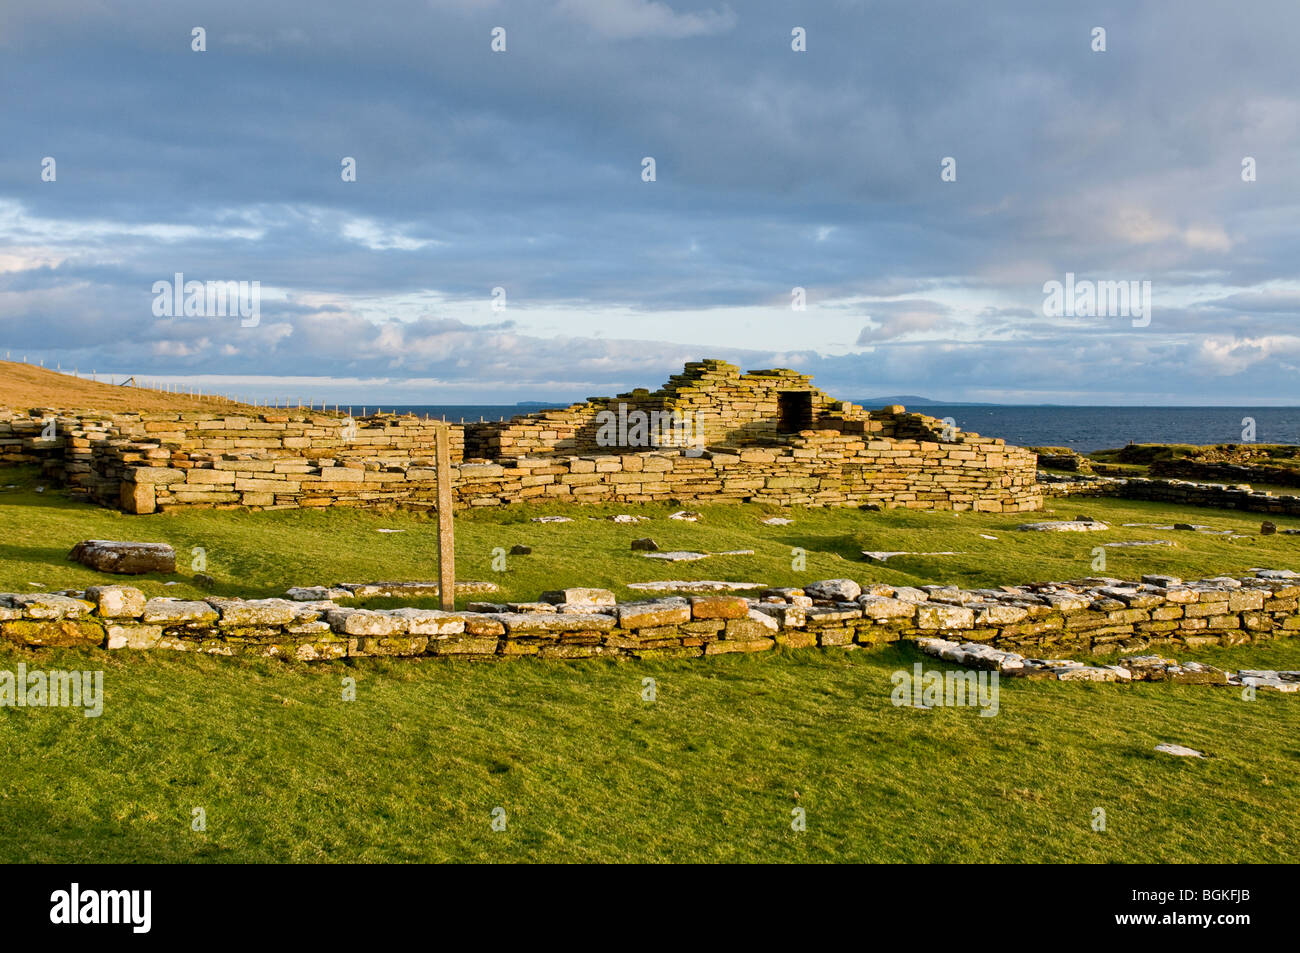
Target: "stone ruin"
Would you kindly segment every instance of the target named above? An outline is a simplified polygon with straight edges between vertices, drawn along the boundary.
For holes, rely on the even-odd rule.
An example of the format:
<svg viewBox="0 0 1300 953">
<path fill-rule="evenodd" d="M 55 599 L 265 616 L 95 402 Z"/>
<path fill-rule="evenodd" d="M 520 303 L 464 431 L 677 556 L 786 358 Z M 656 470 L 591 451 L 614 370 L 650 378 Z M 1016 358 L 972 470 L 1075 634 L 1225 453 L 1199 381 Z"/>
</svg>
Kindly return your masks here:
<svg viewBox="0 0 1300 953">
<path fill-rule="evenodd" d="M 639 390 L 492 423 L 449 424 L 456 507 L 492 506 L 531 501 L 644 503 L 673 501 L 696 503 L 759 502 L 768 504 L 1016 512 L 1041 508 L 1034 453 L 964 431 L 896 405 L 872 411 L 831 397 L 814 387 L 810 377 L 787 369 L 747 371 L 720 360 L 693 361 L 658 391 Z M 394 505 L 432 509 L 437 495 L 433 437 L 441 422 L 389 414 L 355 419 L 322 412 L 91 414 L 0 410 L 0 463 L 41 463 L 49 476 L 94 501 L 140 514 L 183 507 L 254 508 Z"/>
<path fill-rule="evenodd" d="M 811 377 L 788 369 L 757 370 L 743 373 L 736 366 L 716 359 L 690 363 L 656 392 L 640 389 L 612 397 L 594 397 L 566 408 L 518 416 L 510 420 L 466 427 L 467 453 L 491 459 L 541 454 L 586 453 L 696 446 L 741 447 L 780 445 L 804 431 L 832 431 L 842 433 L 885 433 L 883 417 L 903 415 L 902 406 L 892 406 L 874 414 L 848 402 L 835 400 L 813 386 Z M 933 419 L 910 414 L 914 436 L 932 436 Z M 905 436 L 906 427 L 894 427 L 891 436 Z"/>
<path fill-rule="evenodd" d="M 1024 677 L 1098 681 L 1152 680 L 1247 686 L 1289 692 L 1300 690 L 1300 672 L 1245 670 L 1235 676 L 1210 666 L 1147 654 L 1153 649 L 1263 644 L 1300 633 L 1300 573 L 1257 568 L 1248 576 L 1190 580 L 1154 574 L 1135 581 L 1104 577 L 978 590 L 938 585 L 910 587 L 832 578 L 794 588 L 765 588 L 755 597 L 707 595 L 618 603 L 612 591 L 590 588 L 554 589 L 531 603 L 470 602 L 461 612 L 419 608 L 367 609 L 345 604 L 375 594 L 427 595 L 434 583 L 297 588 L 285 599 L 151 599 L 135 586 L 103 585 L 54 593 L 0 593 L 0 639 L 23 646 L 177 650 L 227 656 L 282 657 L 306 661 L 374 656 L 504 659 L 522 656 L 565 659 L 601 657 L 690 658 L 788 648 L 868 648 L 912 641 L 924 652 L 963 665 Z M 1116 664 L 1088 665 L 1059 655 L 1116 656 Z"/>
</svg>

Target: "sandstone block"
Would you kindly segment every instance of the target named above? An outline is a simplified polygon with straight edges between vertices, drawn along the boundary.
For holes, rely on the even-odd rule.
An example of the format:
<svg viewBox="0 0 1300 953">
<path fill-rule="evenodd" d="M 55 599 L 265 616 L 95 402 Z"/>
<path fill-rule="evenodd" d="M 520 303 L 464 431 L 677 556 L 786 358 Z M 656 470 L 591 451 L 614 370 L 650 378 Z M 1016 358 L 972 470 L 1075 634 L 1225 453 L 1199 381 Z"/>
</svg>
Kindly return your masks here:
<svg viewBox="0 0 1300 953">
<path fill-rule="evenodd" d="M 947 630 L 969 628 L 974 625 L 974 613 L 970 608 L 938 604 L 923 604 L 918 606 L 917 628 L 929 630 Z"/>
<path fill-rule="evenodd" d="M 765 640 L 770 641 L 774 630 L 771 627 L 772 621 L 765 618 L 765 622 L 760 622 L 753 619 L 746 618 L 727 620 L 723 633 L 723 639 L 730 641 L 742 641 Z"/>
<path fill-rule="evenodd" d="M 747 602 L 744 598 L 736 596 L 702 596 L 690 598 L 692 618 L 701 620 L 710 619 L 739 619 L 746 618 L 749 614 L 749 607 Z"/>
<path fill-rule="evenodd" d="M 142 591 L 133 587 L 119 585 L 92 586 L 86 590 L 87 600 L 95 603 L 98 615 L 102 618 L 137 618 L 142 615 L 146 604 L 146 599 Z"/>
<path fill-rule="evenodd" d="M 465 633 L 465 616 L 441 610 L 409 608 L 391 610 L 394 616 L 406 619 L 408 632 L 413 635 L 445 637 Z"/>
<path fill-rule="evenodd" d="M 352 636 L 383 637 L 400 635 L 407 632 L 408 620 L 387 610 L 345 609 L 335 609 L 327 612 L 326 617 L 336 633 Z"/>
<path fill-rule="evenodd" d="M 90 601 L 56 594 L 18 594 L 10 597 L 10 601 L 14 607 L 22 610 L 23 617 L 27 619 L 49 620 L 74 619 L 84 617 L 94 611 L 96 604 Z"/>
<path fill-rule="evenodd" d="M 1264 604 L 1265 592 L 1260 590 L 1252 589 L 1239 589 L 1233 591 L 1229 594 L 1228 607 L 1230 612 L 1238 612 L 1256 610 L 1261 610 Z"/>
<path fill-rule="evenodd" d="M 156 488 L 154 484 L 123 481 L 120 486 L 119 495 L 119 503 L 125 512 L 141 515 L 148 515 L 156 512 Z"/>
<path fill-rule="evenodd" d="M 771 616 L 781 629 L 802 629 L 806 624 L 806 610 L 804 606 L 776 603 L 778 604 L 762 604 L 755 606 L 755 611 Z"/>
<path fill-rule="evenodd" d="M 483 638 L 492 637 L 495 645 L 495 638 L 505 634 L 505 627 L 500 621 L 492 617 L 477 615 L 468 615 L 465 619 L 465 632 L 467 637 Z"/>
<path fill-rule="evenodd" d="M 498 638 L 494 636 L 467 636 L 463 638 L 455 638 L 431 640 L 429 644 L 429 651 L 437 655 L 460 656 L 490 656 L 496 654 L 498 646 Z"/>
<path fill-rule="evenodd" d="M 99 571 L 118 574 L 141 574 L 151 572 L 171 573 L 175 571 L 175 552 L 169 544 L 102 540 L 86 540 L 76 544 L 69 554 L 69 558 Z"/>
<path fill-rule="evenodd" d="M 596 613 L 563 613 L 523 612 L 521 613 L 498 613 L 494 617 L 503 624 L 508 635 L 552 633 L 569 631 L 574 632 L 594 632 L 609 631 L 615 627 L 616 621 L 612 615 Z"/>
<path fill-rule="evenodd" d="M 11 642 L 34 647 L 73 647 L 102 645 L 105 638 L 104 630 L 97 620 L 63 618 L 59 619 L 28 619 L 0 622 L 0 635 Z"/>
<path fill-rule="evenodd" d="M 691 621 L 691 610 L 689 605 L 684 599 L 672 599 L 638 603 L 627 603 L 619 606 L 617 612 L 618 624 L 620 628 L 629 629 L 678 624 Z"/>
<path fill-rule="evenodd" d="M 112 650 L 125 648 L 130 649 L 144 650 L 156 648 L 162 636 L 163 629 L 161 625 L 151 625 L 123 623 L 106 625 L 107 648 Z"/>
<path fill-rule="evenodd" d="M 177 600 L 166 598 L 155 598 L 147 601 L 142 614 L 142 622 L 167 626 L 189 624 L 209 624 L 217 622 L 219 615 L 218 611 L 207 602 Z"/>
<path fill-rule="evenodd" d="M 712 642 L 704 646 L 704 654 L 708 656 L 738 652 L 753 652 L 771 649 L 776 641 L 772 638 L 762 637 L 753 639 L 739 640 L 729 640 Z"/>
<path fill-rule="evenodd" d="M 614 593 L 606 589 L 588 588 L 570 588 L 543 592 L 540 597 L 541 601 L 557 605 L 588 606 L 613 606 L 616 602 Z"/>
<path fill-rule="evenodd" d="M 235 599 L 210 600 L 210 604 L 221 612 L 219 625 L 223 628 L 254 626 L 282 626 L 292 623 L 303 610 L 302 604 L 285 599 L 239 600 Z"/>
<path fill-rule="evenodd" d="M 851 602 L 859 598 L 862 591 L 861 586 L 853 580 L 841 578 L 819 581 L 803 587 L 805 594 L 811 598 L 839 602 Z"/>
<path fill-rule="evenodd" d="M 870 619 L 879 621 L 897 619 L 907 620 L 916 616 L 918 602 L 883 596 L 863 596 L 858 599 L 864 617 Z"/>
</svg>

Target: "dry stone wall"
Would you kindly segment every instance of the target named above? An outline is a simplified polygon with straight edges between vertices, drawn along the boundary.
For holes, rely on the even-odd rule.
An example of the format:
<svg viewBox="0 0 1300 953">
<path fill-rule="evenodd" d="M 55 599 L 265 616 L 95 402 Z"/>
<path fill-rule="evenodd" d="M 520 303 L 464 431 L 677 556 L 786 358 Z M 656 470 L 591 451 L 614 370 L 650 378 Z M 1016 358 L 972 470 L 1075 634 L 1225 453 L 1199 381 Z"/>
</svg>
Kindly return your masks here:
<svg viewBox="0 0 1300 953">
<path fill-rule="evenodd" d="M 843 420 L 866 420 L 870 415 L 859 406 L 835 400 L 813 386 L 811 377 L 785 368 L 745 372 L 724 361 L 710 360 L 688 363 L 681 374 L 672 376 L 664 387 L 654 392 L 639 389 L 610 398 L 595 397 L 563 409 L 523 415 L 507 421 L 467 426 L 468 455 L 496 459 L 537 454 L 579 454 L 680 445 L 677 434 L 660 439 L 657 434 L 651 444 L 627 442 L 625 428 L 619 433 L 624 439 L 611 442 L 601 431 L 601 413 L 629 416 L 638 413 L 687 422 L 688 433 L 702 445 L 738 447 L 779 440 L 781 436 L 781 394 L 800 393 L 808 394 L 807 429 L 836 429 Z M 870 429 L 883 434 L 887 426 L 880 422 Z"/>
<path fill-rule="evenodd" d="M 1152 462 L 1147 470 L 1152 477 L 1180 479 L 1197 482 L 1225 482 L 1230 484 L 1249 483 L 1259 483 L 1292 487 L 1300 486 L 1300 470 L 1287 467 L 1271 466 L 1262 463 L 1240 464 L 1191 460 L 1158 460 Z"/>
<path fill-rule="evenodd" d="M 1300 633 L 1300 574 L 1285 570 L 1258 570 L 1246 578 L 1220 577 L 1187 582 L 1171 576 L 1146 576 L 1138 582 L 1103 578 L 968 591 L 949 586 L 895 587 L 837 578 L 797 588 L 768 589 L 755 599 L 726 595 L 615 604 L 612 592 L 596 589 L 568 589 L 545 593 L 539 603 L 472 604 L 463 612 L 413 608 L 374 610 L 342 606 L 333 600 L 149 599 L 133 586 L 109 585 L 55 594 L 0 594 L 0 637 L 24 647 L 77 646 L 113 649 L 159 649 L 314 660 L 372 656 L 433 656 L 496 659 L 528 655 L 552 658 L 615 656 L 642 658 L 698 657 L 785 647 L 865 647 L 910 640 L 942 638 L 1035 655 L 1137 653 L 1158 646 L 1194 647 L 1259 642 Z"/>
<path fill-rule="evenodd" d="M 1037 509 L 1041 505 L 1033 454 L 993 438 L 945 430 L 931 417 L 892 411 L 851 417 L 827 413 L 818 418 L 820 429 L 785 435 L 781 441 L 739 447 L 535 456 L 503 455 L 498 461 L 466 458 L 467 427 L 450 425 L 456 506 L 493 506 L 540 499 L 579 502 L 765 502 L 784 505 L 853 505 L 1008 512 Z M 436 481 L 433 445 L 437 422 L 388 415 L 347 421 L 325 414 L 275 413 L 242 416 L 207 414 L 125 415 L 54 415 L 56 437 L 41 438 L 47 414 L 17 414 L 0 412 L 0 446 L 4 462 L 42 462 L 49 474 L 93 500 L 139 514 L 190 506 L 254 508 L 395 505 L 426 508 L 434 506 Z"/>
<path fill-rule="evenodd" d="M 921 441 L 878 441 L 831 432 L 807 432 L 783 447 L 719 450 L 509 458 L 496 463 L 465 461 L 455 464 L 455 504 L 464 507 L 496 506 L 533 500 L 637 503 L 667 501 L 714 503 L 753 501 L 785 505 L 848 505 L 1013 512 L 1037 509 L 1041 504 L 1032 467 L 1032 455 L 983 437 L 949 444 Z M 166 466 L 150 466 L 148 458 L 123 459 L 120 498 L 124 509 L 139 513 L 186 505 L 239 505 L 253 507 L 391 504 L 429 508 L 436 499 L 436 470 L 429 461 L 323 459 L 315 461 L 206 454 L 158 461 Z"/>
<path fill-rule="evenodd" d="M 390 472 L 434 467 L 434 435 L 440 423 L 411 416 L 379 415 L 355 419 L 325 414 L 274 412 L 251 415 L 225 415 L 196 413 L 85 415 L 38 411 L 21 414 L 0 410 L 0 463 L 41 463 L 47 475 L 96 501 L 137 513 L 155 512 L 160 496 L 166 505 L 303 506 L 399 499 L 403 494 L 369 493 L 395 481 Z M 449 426 L 451 458 L 455 462 L 463 458 L 464 430 Z M 330 486 L 338 476 L 369 484 L 341 497 Z M 296 478 L 309 475 L 322 492 L 305 492 Z M 52 420 L 55 437 L 41 437 Z"/>
<path fill-rule="evenodd" d="M 1044 495 L 1050 497 L 1116 497 L 1167 503 L 1183 506 L 1211 507 L 1279 515 L 1300 516 L 1300 495 L 1274 493 L 1254 489 L 1248 485 L 1229 485 L 1165 479 L 1130 478 L 1124 479 L 1096 476 L 1068 477 L 1040 474 L 1039 481 Z"/>
</svg>

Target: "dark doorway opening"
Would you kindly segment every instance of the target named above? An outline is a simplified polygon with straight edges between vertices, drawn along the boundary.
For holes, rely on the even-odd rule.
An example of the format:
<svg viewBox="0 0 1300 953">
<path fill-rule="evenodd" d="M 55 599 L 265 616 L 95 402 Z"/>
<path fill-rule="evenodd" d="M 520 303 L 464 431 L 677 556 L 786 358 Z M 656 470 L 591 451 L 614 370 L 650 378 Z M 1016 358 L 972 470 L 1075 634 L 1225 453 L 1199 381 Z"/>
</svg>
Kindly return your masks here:
<svg viewBox="0 0 1300 953">
<path fill-rule="evenodd" d="M 779 433 L 794 433 L 812 428 L 812 393 L 807 391 L 796 391 L 778 393 Z"/>
</svg>

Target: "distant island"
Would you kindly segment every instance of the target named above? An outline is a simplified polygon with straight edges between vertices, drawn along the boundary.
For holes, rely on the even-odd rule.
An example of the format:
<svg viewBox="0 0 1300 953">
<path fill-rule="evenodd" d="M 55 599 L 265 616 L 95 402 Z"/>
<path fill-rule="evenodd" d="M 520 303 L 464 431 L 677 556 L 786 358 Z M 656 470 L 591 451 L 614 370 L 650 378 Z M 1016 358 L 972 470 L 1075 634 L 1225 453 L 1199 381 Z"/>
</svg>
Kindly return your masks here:
<svg viewBox="0 0 1300 953">
<path fill-rule="evenodd" d="M 901 404 L 905 406 L 926 406 L 931 405 L 954 406 L 998 406 L 998 405 L 985 402 L 951 401 L 936 400 L 915 395 L 893 395 L 858 399 L 853 401 L 860 406 L 869 407 L 887 406 L 893 404 Z"/>
</svg>

